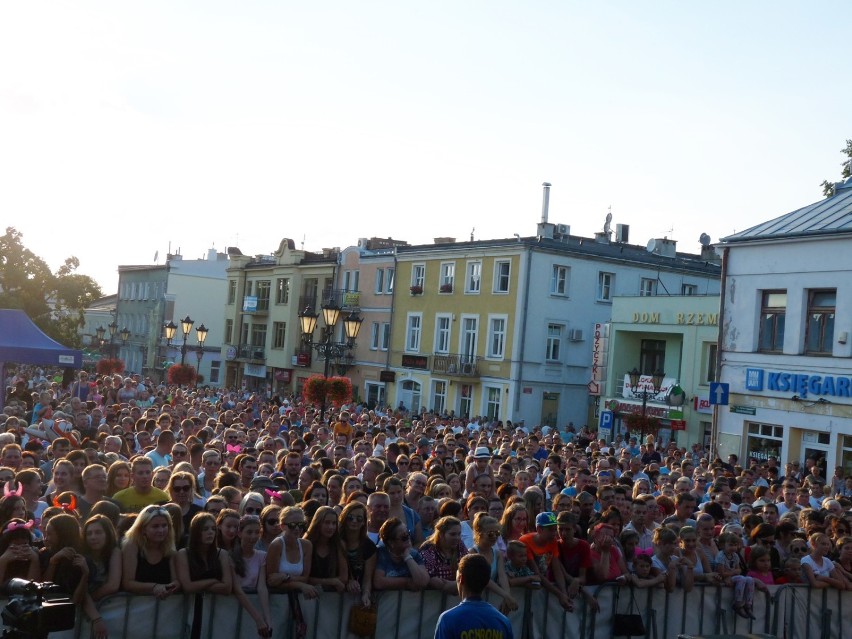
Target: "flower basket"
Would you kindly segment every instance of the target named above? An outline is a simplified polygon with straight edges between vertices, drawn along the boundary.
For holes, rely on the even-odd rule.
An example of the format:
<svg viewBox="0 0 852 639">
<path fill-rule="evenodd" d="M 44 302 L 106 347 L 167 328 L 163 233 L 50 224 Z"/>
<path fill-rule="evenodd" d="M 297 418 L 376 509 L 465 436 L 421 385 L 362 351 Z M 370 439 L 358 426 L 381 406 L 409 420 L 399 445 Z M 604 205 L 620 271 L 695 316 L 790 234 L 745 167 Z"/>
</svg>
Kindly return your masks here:
<svg viewBox="0 0 852 639">
<path fill-rule="evenodd" d="M 96 363 L 96 372 L 100 375 L 106 375 L 121 374 L 125 369 L 125 363 L 120 359 L 112 359 L 108 358 L 106 359 L 102 359 Z"/>
<path fill-rule="evenodd" d="M 325 377 L 320 375 L 312 375 L 305 383 L 303 390 L 304 398 L 309 402 L 315 404 L 322 404 L 328 392 L 328 383 Z"/>
<path fill-rule="evenodd" d="M 418 285 L 414 285 L 410 287 L 410 293 L 413 295 L 421 295 L 423 291 L 423 290 L 422 286 Z"/>
<path fill-rule="evenodd" d="M 327 378 L 328 389 L 327 394 L 328 399 L 336 406 L 340 406 L 347 403 L 352 400 L 353 390 L 351 381 L 348 377 L 338 376 Z"/>
<path fill-rule="evenodd" d="M 440 292 L 443 293 L 452 293 L 453 289 L 453 285 L 449 283 L 445 283 L 440 286 Z"/>
<path fill-rule="evenodd" d="M 635 435 L 639 435 L 641 439 L 650 434 L 656 435 L 660 425 L 660 419 L 650 416 L 644 416 L 637 414 L 632 414 L 625 417 L 625 422 L 630 433 Z"/>
<path fill-rule="evenodd" d="M 175 364 L 168 369 L 167 379 L 170 384 L 182 386 L 183 385 L 190 385 L 194 383 L 197 377 L 197 373 L 195 367 L 188 365 Z"/>
</svg>

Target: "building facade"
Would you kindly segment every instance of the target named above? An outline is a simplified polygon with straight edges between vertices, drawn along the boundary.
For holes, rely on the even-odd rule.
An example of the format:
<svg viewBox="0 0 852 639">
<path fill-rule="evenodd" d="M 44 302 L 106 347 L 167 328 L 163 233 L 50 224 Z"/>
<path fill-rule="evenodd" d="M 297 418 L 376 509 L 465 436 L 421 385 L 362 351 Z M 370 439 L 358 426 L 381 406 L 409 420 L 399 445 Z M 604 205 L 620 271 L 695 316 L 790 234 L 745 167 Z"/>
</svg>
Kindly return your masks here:
<svg viewBox="0 0 852 639">
<path fill-rule="evenodd" d="M 710 385 L 716 378 L 717 347 L 719 332 L 719 296 L 697 296 L 616 297 L 613 301 L 611 322 L 597 326 L 592 338 L 596 349 L 602 353 L 595 373 L 606 382 L 598 423 L 603 437 L 608 440 L 616 434 L 626 435 L 629 415 L 645 415 L 658 419 L 658 436 L 664 443 L 674 439 L 681 447 L 695 443 L 710 444 L 712 429 L 712 410 L 709 397 Z M 631 387 L 629 372 L 635 369 L 642 375 L 636 393 Z M 654 393 L 652 377 L 658 371 L 665 374 L 658 392 Z M 651 393 L 651 397 L 642 398 L 642 391 Z"/>
<path fill-rule="evenodd" d="M 720 451 L 760 460 L 775 457 L 783 461 L 814 459 L 829 468 L 842 464 L 847 474 L 852 471 L 852 325 L 852 260 L 848 252 L 852 246 L 852 179 L 838 185 L 834 196 L 723 239 L 725 270 L 722 319 L 721 381 L 730 384 L 730 405 L 718 413 L 718 439 Z"/>
</svg>

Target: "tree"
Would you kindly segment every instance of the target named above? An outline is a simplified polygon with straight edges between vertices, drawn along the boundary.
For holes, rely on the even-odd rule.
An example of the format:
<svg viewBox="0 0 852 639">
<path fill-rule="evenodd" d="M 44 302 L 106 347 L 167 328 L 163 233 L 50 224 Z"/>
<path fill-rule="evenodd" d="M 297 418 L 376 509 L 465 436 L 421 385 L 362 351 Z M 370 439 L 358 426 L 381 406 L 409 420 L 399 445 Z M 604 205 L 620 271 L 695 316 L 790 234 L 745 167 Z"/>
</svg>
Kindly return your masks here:
<svg viewBox="0 0 852 639">
<path fill-rule="evenodd" d="M 841 179 L 849 178 L 852 174 L 852 139 L 846 139 L 846 147 L 840 151 L 848 158 L 842 163 Z M 824 180 L 821 185 L 823 188 L 823 196 L 830 197 L 835 194 L 835 181 Z"/>
<path fill-rule="evenodd" d="M 24 246 L 22 234 L 13 227 L 7 227 L 4 235 L 0 237 L 0 308 L 14 308 L 23 310 L 41 330 L 54 339 L 67 346 L 80 346 L 77 328 L 82 324 L 84 309 L 102 295 L 101 288 L 92 278 L 75 272 L 79 265 L 79 260 L 74 256 L 67 258 L 54 275 L 45 261 Z"/>
</svg>

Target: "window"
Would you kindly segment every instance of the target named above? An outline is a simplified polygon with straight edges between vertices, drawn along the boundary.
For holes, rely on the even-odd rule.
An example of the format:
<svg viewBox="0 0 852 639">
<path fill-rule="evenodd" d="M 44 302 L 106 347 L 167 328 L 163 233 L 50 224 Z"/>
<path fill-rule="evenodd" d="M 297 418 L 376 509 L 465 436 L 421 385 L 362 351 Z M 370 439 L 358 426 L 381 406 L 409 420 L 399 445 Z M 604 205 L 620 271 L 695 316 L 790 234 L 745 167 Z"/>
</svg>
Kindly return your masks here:
<svg viewBox="0 0 852 639">
<path fill-rule="evenodd" d="M 377 350 L 379 346 L 380 336 L 380 324 L 377 322 L 373 322 L 371 325 L 371 333 L 370 350 Z"/>
<path fill-rule="evenodd" d="M 249 338 L 249 332 L 250 326 L 248 322 L 244 322 L 241 326 L 241 336 L 240 345 L 244 345 L 248 344 Z"/>
<path fill-rule="evenodd" d="M 290 278 L 278 278 L 276 281 L 276 304 L 289 304 L 290 286 Z"/>
<path fill-rule="evenodd" d="M 781 451 L 783 444 L 783 427 L 778 425 L 755 423 L 748 423 L 747 456 L 764 462 L 768 461 L 769 457 L 775 457 L 781 460 Z"/>
<path fill-rule="evenodd" d="M 445 354 L 449 353 L 450 346 L 451 324 L 451 315 L 436 315 L 436 322 L 434 352 L 436 353 Z"/>
<path fill-rule="evenodd" d="M 282 349 L 285 347 L 286 329 L 286 322 L 273 322 L 273 338 L 272 349 Z"/>
<path fill-rule="evenodd" d="M 460 347 L 460 364 L 474 364 L 476 360 L 478 333 L 478 316 L 463 316 L 461 322 Z"/>
<path fill-rule="evenodd" d="M 692 296 L 697 295 L 697 291 L 698 289 L 697 285 L 693 284 L 682 284 L 681 294 L 685 296 Z"/>
<path fill-rule="evenodd" d="M 264 348 L 266 344 L 267 330 L 267 326 L 264 324 L 253 324 L 251 332 L 251 345 L 257 347 Z"/>
<path fill-rule="evenodd" d="M 554 362 L 560 361 L 563 326 L 559 324 L 548 324 L 547 331 L 546 351 L 545 358 L 547 361 Z"/>
<path fill-rule="evenodd" d="M 352 271 L 348 270 L 343 272 L 343 287 L 344 291 L 349 292 L 357 292 L 359 283 L 359 270 Z"/>
<path fill-rule="evenodd" d="M 387 351 L 389 348 L 391 331 L 390 330 L 392 325 L 388 322 L 382 324 L 382 335 L 380 349 L 383 351 Z"/>
<path fill-rule="evenodd" d="M 485 415 L 489 421 L 499 420 L 501 412 L 501 389 L 498 387 L 486 387 L 484 388 L 486 398 Z"/>
<path fill-rule="evenodd" d="M 716 381 L 717 347 L 717 343 L 710 343 L 705 344 L 707 355 L 707 360 L 705 368 L 706 373 L 705 378 L 705 382 L 708 383 Z"/>
<path fill-rule="evenodd" d="M 597 301 L 611 302 L 614 290 L 614 286 L 615 274 L 606 272 L 599 272 L 597 296 Z"/>
<path fill-rule="evenodd" d="M 395 274 L 395 269 L 391 268 L 386 269 L 385 282 L 385 293 L 389 294 L 393 293 Z"/>
<path fill-rule="evenodd" d="M 130 300 L 136 300 L 137 285 L 134 281 L 132 284 L 131 282 L 131 289 Z"/>
<path fill-rule="evenodd" d="M 500 317 L 489 317 L 489 331 L 486 356 L 490 358 L 500 359 L 504 358 L 507 318 L 504 316 Z"/>
<path fill-rule="evenodd" d="M 764 291 L 762 295 L 761 314 L 758 350 L 764 352 L 781 352 L 783 348 L 787 299 L 787 291 Z"/>
<path fill-rule="evenodd" d="M 550 292 L 553 295 L 568 296 L 568 284 L 569 268 L 565 266 L 554 265 L 552 269 Z"/>
<path fill-rule="evenodd" d="M 447 293 L 452 292 L 454 282 L 455 266 L 454 262 L 441 263 L 440 272 L 440 278 L 439 282 L 440 286 L 440 292 Z"/>
<path fill-rule="evenodd" d="M 377 269 L 375 275 L 375 286 L 374 290 L 376 294 L 382 294 L 384 287 L 384 269 Z"/>
<path fill-rule="evenodd" d="M 221 360 L 211 360 L 210 375 L 209 382 L 212 384 L 217 384 L 219 381 L 221 365 Z"/>
<path fill-rule="evenodd" d="M 665 364 L 666 340 L 642 339 L 640 345 L 640 374 L 651 376 L 657 371 L 665 371 Z"/>
<path fill-rule="evenodd" d="M 463 384 L 460 386 L 459 397 L 459 415 L 464 418 L 468 418 L 471 414 L 472 406 L 473 386 L 469 384 Z"/>
<path fill-rule="evenodd" d="M 511 261 L 496 261 L 494 269 L 494 284 L 493 291 L 496 293 L 508 293 L 510 284 L 510 275 Z"/>
<path fill-rule="evenodd" d="M 833 347 L 833 335 L 835 319 L 836 297 L 836 290 L 815 290 L 809 292 L 808 305 L 808 314 L 806 332 L 806 353 L 813 354 L 831 355 Z"/>
<path fill-rule="evenodd" d="M 231 344 L 232 342 L 234 323 L 234 319 L 225 319 L 225 333 L 224 338 L 225 336 L 224 342 L 227 344 Z"/>
<path fill-rule="evenodd" d="M 640 287 L 640 296 L 655 296 L 657 293 L 657 280 L 650 278 L 641 278 Z"/>
<path fill-rule="evenodd" d="M 446 407 L 447 382 L 442 380 L 434 380 L 432 383 L 432 403 L 433 411 L 436 415 L 440 415 L 444 414 Z"/>
<path fill-rule="evenodd" d="M 424 264 L 414 264 L 412 267 L 412 273 L 411 286 L 419 286 L 423 289 L 425 281 L 425 276 L 426 268 Z"/>
<path fill-rule="evenodd" d="M 244 296 L 248 297 L 252 296 L 252 287 L 253 283 L 251 280 L 247 281 L 246 280 L 245 287 Z"/>
<path fill-rule="evenodd" d="M 268 311 L 269 309 L 271 282 L 270 280 L 262 280 L 256 282 L 257 311 Z"/>
<path fill-rule="evenodd" d="M 477 262 L 467 262 L 466 287 L 465 293 L 477 294 L 480 292 L 481 286 L 481 273 L 482 263 L 477 261 Z"/>
<path fill-rule="evenodd" d="M 406 338 L 405 347 L 406 351 L 416 353 L 420 351 L 422 323 L 422 316 L 419 314 L 409 314 L 408 316 Z"/>
</svg>

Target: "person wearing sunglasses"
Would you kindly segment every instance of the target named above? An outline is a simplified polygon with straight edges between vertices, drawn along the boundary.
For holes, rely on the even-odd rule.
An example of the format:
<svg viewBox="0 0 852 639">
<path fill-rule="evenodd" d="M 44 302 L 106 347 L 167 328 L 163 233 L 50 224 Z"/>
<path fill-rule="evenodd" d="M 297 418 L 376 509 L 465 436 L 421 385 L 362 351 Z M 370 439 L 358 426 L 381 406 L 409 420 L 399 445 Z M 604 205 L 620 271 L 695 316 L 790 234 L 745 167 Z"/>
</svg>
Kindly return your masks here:
<svg viewBox="0 0 852 639">
<path fill-rule="evenodd" d="M 171 501 L 180 507 L 185 530 L 189 531 L 192 520 L 195 515 L 203 510 L 199 505 L 193 503 L 195 496 L 195 477 L 190 472 L 176 472 L 171 475 L 168 483 L 167 488 Z"/>
<path fill-rule="evenodd" d="M 418 551 L 412 548 L 411 539 L 404 522 L 396 518 L 391 518 L 384 522 L 380 530 L 380 536 L 383 546 L 378 549 L 376 557 L 376 567 L 373 579 L 373 587 L 378 590 L 422 590 L 428 586 L 430 578 L 429 574 L 424 565 L 424 559 Z"/>
<path fill-rule="evenodd" d="M 315 599 L 318 595 L 318 590 L 308 582 L 310 574 L 313 548 L 310 541 L 301 537 L 307 529 L 307 521 L 303 510 L 295 505 L 282 508 L 279 519 L 283 533 L 270 544 L 267 556 L 267 584 L 271 589 L 301 593 L 306 599 Z"/>
</svg>

